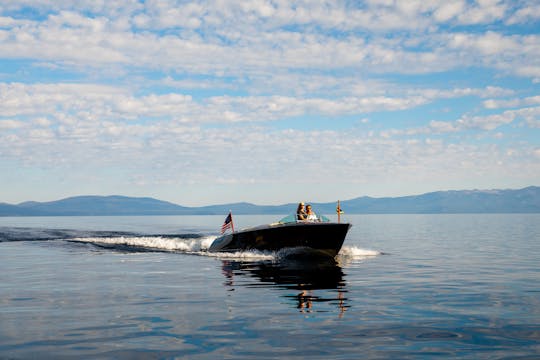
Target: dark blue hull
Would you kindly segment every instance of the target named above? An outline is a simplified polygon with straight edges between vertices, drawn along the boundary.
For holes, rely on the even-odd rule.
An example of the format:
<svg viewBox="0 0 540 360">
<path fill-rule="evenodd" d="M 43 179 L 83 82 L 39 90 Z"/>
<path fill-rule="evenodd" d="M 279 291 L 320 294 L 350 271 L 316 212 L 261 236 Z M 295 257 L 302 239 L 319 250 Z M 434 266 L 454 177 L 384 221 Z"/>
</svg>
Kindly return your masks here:
<svg viewBox="0 0 540 360">
<path fill-rule="evenodd" d="M 307 223 L 299 222 L 297 223 L 275 224 L 256 227 L 221 236 L 214 241 L 208 251 L 221 252 L 233 252 L 250 250 L 271 251 L 276 251 L 288 248 L 297 248 L 327 256 L 335 257 L 340 250 L 351 225 L 347 223 L 335 223 L 319 222 Z"/>
</svg>

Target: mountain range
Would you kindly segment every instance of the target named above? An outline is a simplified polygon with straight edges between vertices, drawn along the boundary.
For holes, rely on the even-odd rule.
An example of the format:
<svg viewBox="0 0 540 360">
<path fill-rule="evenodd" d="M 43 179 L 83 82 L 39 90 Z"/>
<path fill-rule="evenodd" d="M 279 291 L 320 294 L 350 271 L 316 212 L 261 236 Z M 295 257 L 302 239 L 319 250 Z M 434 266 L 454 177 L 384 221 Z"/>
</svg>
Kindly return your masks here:
<svg viewBox="0 0 540 360">
<path fill-rule="evenodd" d="M 521 189 L 440 191 L 411 196 L 374 198 L 367 196 L 341 201 L 341 208 L 348 214 L 385 214 L 442 213 L 540 213 L 540 187 L 532 186 Z M 0 203 L 0 216 L 103 216 L 126 215 L 208 215 L 225 214 L 231 211 L 235 214 L 289 214 L 295 211 L 297 203 L 278 205 L 257 205 L 245 202 L 195 207 L 186 207 L 169 202 L 147 197 L 130 197 L 114 195 L 112 196 L 78 196 L 50 202 L 38 202 L 32 201 L 15 204 Z M 312 203 L 315 210 L 321 214 L 335 214 L 336 202 L 330 203 Z"/>
</svg>

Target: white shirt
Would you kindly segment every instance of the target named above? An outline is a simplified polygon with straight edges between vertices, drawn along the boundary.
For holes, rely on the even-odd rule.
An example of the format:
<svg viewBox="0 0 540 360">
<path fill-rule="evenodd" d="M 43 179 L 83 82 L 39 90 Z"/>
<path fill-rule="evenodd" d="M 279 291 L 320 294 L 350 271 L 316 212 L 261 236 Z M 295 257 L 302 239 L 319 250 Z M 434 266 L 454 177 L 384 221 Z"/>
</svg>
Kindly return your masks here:
<svg viewBox="0 0 540 360">
<path fill-rule="evenodd" d="M 314 214 L 310 214 L 307 216 L 307 220 L 310 221 L 317 221 L 318 219 L 317 215 L 313 213 Z"/>
</svg>

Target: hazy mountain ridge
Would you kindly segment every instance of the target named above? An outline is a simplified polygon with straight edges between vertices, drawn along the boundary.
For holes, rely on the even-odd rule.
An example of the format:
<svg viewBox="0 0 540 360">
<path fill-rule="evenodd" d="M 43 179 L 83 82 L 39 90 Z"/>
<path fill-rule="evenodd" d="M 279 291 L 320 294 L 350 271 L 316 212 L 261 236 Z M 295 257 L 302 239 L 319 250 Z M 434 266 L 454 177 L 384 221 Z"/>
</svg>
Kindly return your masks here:
<svg viewBox="0 0 540 360">
<path fill-rule="evenodd" d="M 376 198 L 364 196 L 349 200 L 341 200 L 341 207 L 346 213 L 353 214 L 449 213 L 540 213 L 540 187 L 531 186 L 523 189 L 493 190 L 458 190 L 433 192 L 411 196 Z M 205 215 L 224 214 L 230 211 L 236 214 L 286 214 L 295 212 L 296 203 L 277 205 L 257 205 L 244 202 L 196 207 L 186 207 L 169 202 L 147 197 L 132 197 L 114 195 L 110 196 L 79 196 L 48 202 L 27 201 L 16 205 L 0 203 L 0 216 L 74 216 L 113 215 Z M 312 203 L 319 213 L 331 214 L 335 212 L 336 202 L 330 203 Z"/>
</svg>

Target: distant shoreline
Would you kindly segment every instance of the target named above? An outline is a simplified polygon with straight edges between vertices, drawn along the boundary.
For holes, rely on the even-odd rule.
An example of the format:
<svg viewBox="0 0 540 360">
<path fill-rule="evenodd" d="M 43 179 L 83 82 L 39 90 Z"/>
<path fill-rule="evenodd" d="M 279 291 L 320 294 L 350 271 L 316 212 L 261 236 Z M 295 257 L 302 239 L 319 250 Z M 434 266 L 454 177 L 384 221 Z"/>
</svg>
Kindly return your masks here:
<svg viewBox="0 0 540 360">
<path fill-rule="evenodd" d="M 419 195 L 398 197 L 374 198 L 365 196 L 341 201 L 341 207 L 346 214 L 462 214 L 509 213 L 540 213 L 540 186 L 530 186 L 522 189 L 488 190 L 465 190 L 432 192 Z M 223 215 L 230 211 L 238 215 L 280 215 L 293 213 L 297 203 L 278 205 L 257 205 L 245 202 L 197 207 L 187 207 L 148 197 L 141 198 L 113 195 L 111 196 L 79 196 L 48 202 L 26 202 L 16 205 L 0 203 L 0 216 L 141 216 L 164 215 Z M 336 203 L 314 203 L 313 206 L 320 214 L 335 214 Z"/>
</svg>

